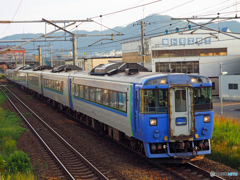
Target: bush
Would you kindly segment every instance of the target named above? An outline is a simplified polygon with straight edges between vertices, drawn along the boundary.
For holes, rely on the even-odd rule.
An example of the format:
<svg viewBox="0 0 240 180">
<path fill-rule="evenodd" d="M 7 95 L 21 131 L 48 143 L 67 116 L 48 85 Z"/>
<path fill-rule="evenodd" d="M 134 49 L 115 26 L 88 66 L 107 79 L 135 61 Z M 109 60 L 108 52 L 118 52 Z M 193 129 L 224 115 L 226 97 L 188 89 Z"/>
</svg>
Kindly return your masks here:
<svg viewBox="0 0 240 180">
<path fill-rule="evenodd" d="M 4 159 L 0 156 L 0 175 L 2 173 L 3 174 L 5 167 L 5 163 Z"/>
<path fill-rule="evenodd" d="M 7 161 L 7 169 L 11 171 L 9 172 L 16 172 L 18 171 L 23 172 L 29 170 L 31 168 L 30 159 L 28 156 L 28 155 L 21 151 L 15 151 L 14 153 L 10 155 L 9 159 Z"/>
<path fill-rule="evenodd" d="M 214 120 L 214 129 L 212 138 L 211 143 L 212 150 L 210 155 L 206 155 L 207 158 L 220 162 L 235 169 L 236 169 L 240 170 L 239 166 L 240 162 L 240 122 L 237 118 L 218 116 L 215 115 Z"/>
<path fill-rule="evenodd" d="M 7 152 L 10 154 L 17 150 L 16 145 L 16 141 L 14 140 L 9 140 L 7 141 L 6 141 L 5 145 L 6 149 L 6 153 Z"/>
<path fill-rule="evenodd" d="M 5 74 L 1 74 L 0 77 L 0 79 L 6 78 L 6 75 Z"/>
</svg>

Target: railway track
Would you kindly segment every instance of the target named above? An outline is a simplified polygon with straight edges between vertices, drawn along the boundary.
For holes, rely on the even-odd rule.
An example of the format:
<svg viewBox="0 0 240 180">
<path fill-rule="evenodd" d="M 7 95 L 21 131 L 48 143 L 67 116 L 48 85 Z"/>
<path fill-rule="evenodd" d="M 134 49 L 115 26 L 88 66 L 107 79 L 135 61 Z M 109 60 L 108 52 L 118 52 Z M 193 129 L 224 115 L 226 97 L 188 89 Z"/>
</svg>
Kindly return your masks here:
<svg viewBox="0 0 240 180">
<path fill-rule="evenodd" d="M 110 138 L 110 139 L 114 141 L 120 145 L 123 146 L 134 153 L 138 154 L 138 156 L 141 156 L 147 162 L 155 166 L 154 168 L 156 172 L 159 172 L 163 178 L 170 179 L 192 180 L 224 180 L 224 178 L 218 176 L 214 176 L 212 177 L 209 172 L 189 162 L 184 164 L 166 164 L 160 163 L 159 164 L 158 159 L 151 159 L 147 158 L 141 153 L 135 151 L 130 148 L 130 147 L 115 140 Z"/>
<path fill-rule="evenodd" d="M 52 128 L 45 122 L 25 104 L 5 86 L 1 85 L 0 89 L 12 105 L 20 115 L 25 121 L 32 131 L 36 136 L 47 151 L 57 164 L 63 173 L 66 179 L 73 179 L 71 180 L 80 179 L 92 179 L 90 180 L 101 179 L 106 180 L 115 178 L 113 177 L 108 178 L 102 171 L 104 171 L 104 168 L 99 167 L 95 167 L 92 163 L 81 154 L 68 142 L 64 139 Z M 10 93 L 7 95 L 3 89 Z M 101 168 L 101 172 L 99 169 Z"/>
</svg>

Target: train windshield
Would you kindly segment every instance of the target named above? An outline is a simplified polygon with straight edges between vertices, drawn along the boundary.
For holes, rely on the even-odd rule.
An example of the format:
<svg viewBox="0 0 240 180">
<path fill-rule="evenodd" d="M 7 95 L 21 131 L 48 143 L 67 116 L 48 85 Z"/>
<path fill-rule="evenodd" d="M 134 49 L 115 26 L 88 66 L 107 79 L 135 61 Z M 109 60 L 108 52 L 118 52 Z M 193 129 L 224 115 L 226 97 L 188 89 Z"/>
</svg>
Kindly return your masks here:
<svg viewBox="0 0 240 180">
<path fill-rule="evenodd" d="M 166 89 L 155 89 L 151 90 L 140 90 L 140 113 L 150 114 L 161 113 L 165 114 L 168 113 L 168 108 L 167 104 L 168 100 L 168 90 Z"/>
<path fill-rule="evenodd" d="M 194 88 L 194 100 L 195 108 L 196 112 L 198 110 L 211 110 L 212 108 L 212 87 L 203 87 L 201 88 Z"/>
</svg>

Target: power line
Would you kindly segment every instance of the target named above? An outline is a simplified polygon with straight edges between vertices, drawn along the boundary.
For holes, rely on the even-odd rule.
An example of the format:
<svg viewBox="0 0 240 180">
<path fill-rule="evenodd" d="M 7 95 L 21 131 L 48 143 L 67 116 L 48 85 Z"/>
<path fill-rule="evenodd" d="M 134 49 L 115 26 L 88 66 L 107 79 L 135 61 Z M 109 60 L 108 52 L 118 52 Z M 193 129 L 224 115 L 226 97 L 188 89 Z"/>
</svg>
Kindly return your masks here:
<svg viewBox="0 0 240 180">
<path fill-rule="evenodd" d="M 155 3 L 159 2 L 160 1 L 162 0 L 158 0 L 156 1 L 155 1 L 141 5 L 129 8 L 117 11 L 109 13 L 102 15 L 101 16 L 106 16 L 118 13 L 125 11 L 126 11 L 137 8 L 141 7 Z M 90 19 L 98 18 L 99 16 L 94 16 L 96 17 L 91 17 Z"/>
<path fill-rule="evenodd" d="M 12 19 L 12 22 L 15 17 L 20 7 L 23 0 L 21 0 L 21 1 Z M 4 34 L 9 27 L 10 26 L 10 22 L 9 24 L 2 34 L 0 35 Z"/>
</svg>

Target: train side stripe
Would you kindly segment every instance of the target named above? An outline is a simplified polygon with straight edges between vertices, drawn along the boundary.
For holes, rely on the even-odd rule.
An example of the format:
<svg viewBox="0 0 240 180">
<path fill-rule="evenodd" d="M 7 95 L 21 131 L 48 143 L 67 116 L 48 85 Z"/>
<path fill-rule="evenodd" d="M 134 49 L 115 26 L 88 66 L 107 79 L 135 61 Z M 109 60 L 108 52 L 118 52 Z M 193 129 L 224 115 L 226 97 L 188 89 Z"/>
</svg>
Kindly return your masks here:
<svg viewBox="0 0 240 180">
<path fill-rule="evenodd" d="M 116 113 L 123 116 L 127 117 L 127 113 L 119 111 L 109 107 L 107 107 L 103 105 L 92 102 L 84 99 L 78 98 L 80 97 L 73 96 L 73 99 L 77 100 L 90 104 L 106 110 Z"/>
<path fill-rule="evenodd" d="M 63 92 L 62 92 L 48 88 L 47 87 L 43 87 L 43 89 L 44 89 L 55 92 L 56 93 L 63 95 Z"/>
</svg>

